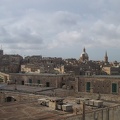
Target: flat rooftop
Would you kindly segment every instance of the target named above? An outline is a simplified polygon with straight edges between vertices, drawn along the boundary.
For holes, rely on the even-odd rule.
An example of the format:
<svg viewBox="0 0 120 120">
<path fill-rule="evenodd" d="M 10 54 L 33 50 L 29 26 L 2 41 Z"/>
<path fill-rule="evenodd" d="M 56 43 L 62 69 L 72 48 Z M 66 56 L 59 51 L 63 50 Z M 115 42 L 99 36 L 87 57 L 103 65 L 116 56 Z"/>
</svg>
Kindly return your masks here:
<svg viewBox="0 0 120 120">
<path fill-rule="evenodd" d="M 93 75 L 89 76 L 85 75 L 81 75 L 79 76 L 75 76 L 77 77 L 90 78 L 109 78 L 114 79 L 112 78 L 119 79 L 120 79 L 120 75 Z"/>
<path fill-rule="evenodd" d="M 65 116 L 69 116 L 73 114 L 61 111 L 58 111 L 52 110 L 48 107 L 46 107 L 42 106 L 35 102 L 31 102 L 33 103 L 10 103 L 0 104 L 0 120 L 57 120 L 64 119 Z"/>
<path fill-rule="evenodd" d="M 24 76 L 22 75 L 27 76 L 32 75 L 35 76 L 33 75 L 38 76 L 67 76 L 71 74 L 56 74 L 44 73 L 9 73 L 9 75 L 19 75 Z"/>
<path fill-rule="evenodd" d="M 52 87 L 41 87 L 37 86 L 39 87 L 33 86 L 19 85 L 13 85 L 15 84 L 8 85 L 4 84 L 0 84 L 0 89 L 2 90 L 11 91 L 20 92 L 33 93 L 37 93 L 41 92 L 39 93 L 43 92 L 47 92 L 48 90 L 48 92 L 52 90 L 52 91 L 56 88 Z M 17 90 L 15 90 L 16 87 Z"/>
<path fill-rule="evenodd" d="M 0 104 L 0 120 L 60 120 L 60 119 L 62 120 L 68 117 L 74 116 L 76 114 L 72 112 L 67 112 L 60 110 L 53 110 L 49 107 L 40 105 L 37 101 L 29 102 L 25 101 L 27 102 L 21 102 L 21 103 L 16 101 L 14 102 L 8 102 Z M 75 102 L 74 103 L 75 98 L 73 97 L 66 97 L 65 101 L 63 102 L 69 102 L 70 104 L 74 104 Z M 86 106 L 85 109 L 86 111 L 90 112 L 94 110 L 98 110 L 100 108 L 94 108 L 90 106 Z M 116 105 L 115 103 L 111 103 L 105 102 L 105 106 L 107 103 L 109 107 L 110 106 Z M 79 107 L 80 104 L 76 104 L 76 107 Z M 80 114 L 82 113 L 78 113 L 78 115 Z"/>
</svg>

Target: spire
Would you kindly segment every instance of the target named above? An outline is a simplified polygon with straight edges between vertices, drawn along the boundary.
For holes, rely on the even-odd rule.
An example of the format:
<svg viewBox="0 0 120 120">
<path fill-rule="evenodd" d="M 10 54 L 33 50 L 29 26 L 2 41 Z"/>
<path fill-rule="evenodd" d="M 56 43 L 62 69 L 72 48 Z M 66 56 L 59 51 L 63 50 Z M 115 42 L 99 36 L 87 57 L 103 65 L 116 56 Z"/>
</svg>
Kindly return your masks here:
<svg viewBox="0 0 120 120">
<path fill-rule="evenodd" d="M 107 55 L 107 51 L 106 50 L 105 57 L 109 57 Z"/>
<path fill-rule="evenodd" d="M 108 63 L 108 57 L 107 52 L 106 50 L 104 59 L 105 63 Z"/>
</svg>

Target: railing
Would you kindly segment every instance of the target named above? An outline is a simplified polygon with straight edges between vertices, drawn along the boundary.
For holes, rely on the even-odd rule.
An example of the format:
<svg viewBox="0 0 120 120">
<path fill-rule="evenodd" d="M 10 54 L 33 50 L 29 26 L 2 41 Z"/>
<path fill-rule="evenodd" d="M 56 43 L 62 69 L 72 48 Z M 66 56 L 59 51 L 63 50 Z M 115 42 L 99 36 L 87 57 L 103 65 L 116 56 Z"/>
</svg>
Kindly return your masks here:
<svg viewBox="0 0 120 120">
<path fill-rule="evenodd" d="M 120 111 L 120 105 L 115 105 L 113 106 L 102 108 L 95 110 L 89 111 L 85 111 L 85 117 L 86 115 L 85 119 L 87 117 L 88 118 L 90 119 L 88 120 L 98 120 L 95 118 L 97 112 L 98 115 L 98 113 L 101 114 L 102 117 L 101 120 L 104 120 L 103 115 L 104 114 L 105 115 L 106 113 L 107 120 L 109 120 L 110 116 L 109 112 L 110 114 L 110 110 L 113 110 L 114 112 L 114 109 L 118 108 L 118 111 Z M 71 116 L 69 116 L 63 119 L 66 120 L 72 120 L 76 119 L 83 120 L 83 114 L 81 113 L 79 114 L 75 115 L 77 114 L 75 114 Z M 92 116 L 92 119 L 90 118 L 89 117 L 88 113 L 89 114 L 92 114 L 90 116 Z M 113 118 L 115 119 L 113 120 L 119 120 L 117 119 Z M 105 111 L 107 112 L 102 112 Z M 115 116 L 115 115 L 114 114 L 114 116 Z M 94 118 L 95 119 L 93 119 L 93 118 Z M 86 119 L 87 120 L 89 119 Z M 111 120 L 111 119 L 110 118 L 110 120 Z"/>
</svg>

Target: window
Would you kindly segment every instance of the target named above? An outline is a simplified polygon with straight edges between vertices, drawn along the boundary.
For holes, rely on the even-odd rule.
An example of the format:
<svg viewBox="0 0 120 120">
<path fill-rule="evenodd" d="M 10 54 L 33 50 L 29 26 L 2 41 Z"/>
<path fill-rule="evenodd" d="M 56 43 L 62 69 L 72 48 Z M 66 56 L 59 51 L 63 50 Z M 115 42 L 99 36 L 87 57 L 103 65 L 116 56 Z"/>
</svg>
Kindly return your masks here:
<svg viewBox="0 0 120 120">
<path fill-rule="evenodd" d="M 32 79 L 29 79 L 29 83 L 32 83 Z"/>
<path fill-rule="evenodd" d="M 50 83 L 48 82 L 46 82 L 46 87 L 50 87 Z"/>
<path fill-rule="evenodd" d="M 72 89 L 75 87 L 71 86 L 71 90 Z"/>
<path fill-rule="evenodd" d="M 86 92 L 90 92 L 90 82 L 87 82 L 86 85 Z"/>
<path fill-rule="evenodd" d="M 40 80 L 38 80 L 37 83 L 40 84 Z"/>
<path fill-rule="evenodd" d="M 112 93 L 117 93 L 117 84 L 116 83 L 112 83 Z"/>
</svg>

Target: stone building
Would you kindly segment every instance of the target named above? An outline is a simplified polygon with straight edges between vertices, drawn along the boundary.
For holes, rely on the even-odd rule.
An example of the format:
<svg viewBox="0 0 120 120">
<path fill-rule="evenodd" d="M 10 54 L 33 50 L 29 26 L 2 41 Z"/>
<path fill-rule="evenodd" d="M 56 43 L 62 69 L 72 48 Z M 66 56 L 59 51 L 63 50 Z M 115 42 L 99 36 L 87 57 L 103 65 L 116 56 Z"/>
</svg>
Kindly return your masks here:
<svg viewBox="0 0 120 120">
<path fill-rule="evenodd" d="M 60 72 L 60 74 L 64 74 L 65 73 L 64 69 L 64 65 L 61 65 L 59 66 L 55 68 L 54 67 L 55 72 L 59 74 Z"/>
<path fill-rule="evenodd" d="M 63 64 L 63 62 L 62 58 L 52 57 L 43 57 L 40 55 L 36 55 L 32 56 L 26 56 L 23 61 L 23 64 L 27 63 L 25 64 L 30 63 L 31 64 L 38 63 L 45 64 L 49 63 L 53 63 L 54 65 L 59 64 Z"/>
<path fill-rule="evenodd" d="M 120 75 L 120 67 L 118 66 L 119 67 L 111 66 L 106 67 L 108 66 L 106 66 L 102 68 L 102 72 L 103 71 L 108 75 Z"/>
<path fill-rule="evenodd" d="M 16 84 L 27 85 L 41 85 L 45 87 L 50 87 L 61 88 L 72 89 L 77 92 L 85 92 L 92 93 L 109 94 L 115 94 L 120 95 L 120 76 L 110 76 L 106 75 L 88 76 L 75 76 L 68 74 L 28 74 L 16 73 L 12 73 L 10 74 L 9 75 L 9 79 L 14 82 L 15 81 L 18 83 Z"/>
<path fill-rule="evenodd" d="M 72 76 L 68 74 L 46 74 L 30 73 L 13 73 L 9 74 L 9 76 L 10 82 L 11 80 L 14 84 L 15 80 L 17 84 L 26 85 L 41 85 L 46 87 L 50 87 L 61 88 L 64 86 L 69 87 L 73 89 L 75 89 L 75 83 L 74 85 L 75 81 L 74 83 L 75 80 L 74 76 Z"/>
<path fill-rule="evenodd" d="M 99 63 L 98 65 L 95 61 L 89 60 L 91 61 L 87 61 L 83 63 L 84 62 L 80 63 L 79 64 L 79 69 L 80 67 L 79 75 L 87 75 L 85 76 L 97 75 L 101 74 L 101 71 Z"/>
<path fill-rule="evenodd" d="M 24 64 L 26 65 L 21 65 L 21 72 L 24 73 L 42 73 L 41 70 L 41 69 L 40 65 L 36 64 Z"/>
<path fill-rule="evenodd" d="M 1 55 L 0 58 L 0 62 L 1 60 L 0 65 L 0 71 L 6 73 L 15 73 L 20 71 L 20 65 L 22 61 L 23 57 L 22 59 L 22 56 L 18 55 Z"/>
<path fill-rule="evenodd" d="M 105 75 L 107 76 L 103 75 L 104 76 L 100 75 L 102 76 L 96 76 L 86 77 L 84 76 L 80 77 L 79 75 L 78 79 L 77 77 L 75 81 L 76 89 L 77 92 L 88 92 L 93 93 L 108 94 L 115 94 L 120 95 L 120 76 L 111 76 Z"/>
<path fill-rule="evenodd" d="M 23 61 L 24 65 L 26 63 L 40 63 L 42 59 L 42 55 L 36 55 L 32 56 L 26 56 Z"/>
</svg>

